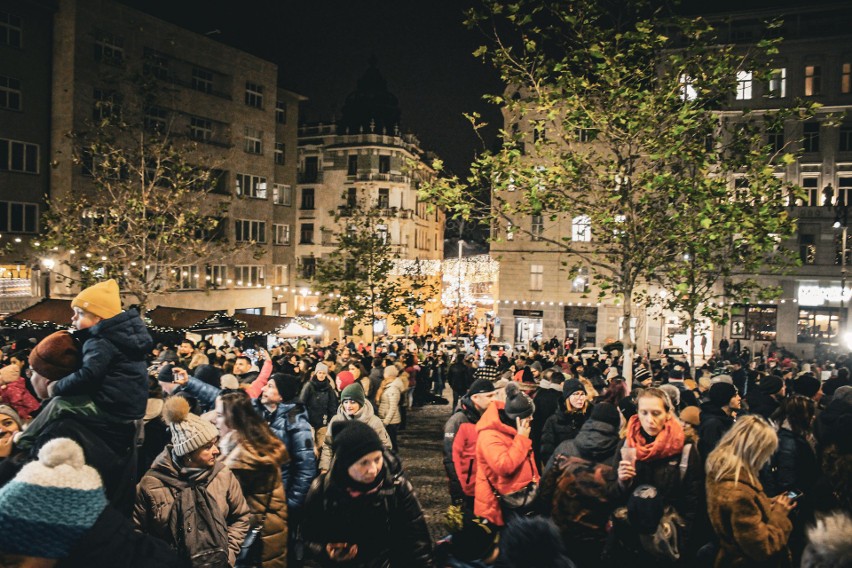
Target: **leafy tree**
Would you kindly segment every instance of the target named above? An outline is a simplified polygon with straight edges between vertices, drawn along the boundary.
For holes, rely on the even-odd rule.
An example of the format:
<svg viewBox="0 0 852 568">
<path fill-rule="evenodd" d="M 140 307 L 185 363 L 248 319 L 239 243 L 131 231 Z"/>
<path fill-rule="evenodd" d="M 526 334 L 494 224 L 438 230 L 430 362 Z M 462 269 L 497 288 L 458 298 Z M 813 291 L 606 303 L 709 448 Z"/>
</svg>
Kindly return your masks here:
<svg viewBox="0 0 852 568">
<path fill-rule="evenodd" d="M 416 310 L 423 307 L 435 291 L 424 262 L 401 259 L 398 246 L 391 242 L 385 212 L 366 196 L 366 189 L 350 207 L 331 212 L 339 229 L 334 235 L 336 247 L 317 262 L 316 284 L 321 293 L 320 307 L 345 319 L 348 334 L 353 332 L 355 326 L 369 327 L 371 342 L 375 342 L 374 323 L 388 319 L 401 328 L 411 325 L 416 321 Z"/>
<path fill-rule="evenodd" d="M 70 279 L 84 287 L 104 278 L 117 278 L 124 294 L 144 308 L 151 295 L 163 293 L 188 277 L 190 287 L 203 287 L 206 275 L 183 274 L 175 267 L 200 264 L 215 257 L 219 263 L 240 248 L 228 243 L 224 233 L 228 198 L 211 196 L 220 182 L 213 158 L 203 154 L 187 132 L 175 129 L 175 114 L 166 110 L 161 101 L 171 93 L 146 73 L 127 71 L 112 79 L 112 83 L 123 85 L 124 91 L 106 91 L 96 104 L 92 118 L 78 131 L 67 133 L 72 141 L 74 165 L 82 169 L 84 184 L 74 184 L 68 193 L 51 200 L 43 225 L 44 247 L 59 251 L 62 263 L 70 269 Z"/>
<path fill-rule="evenodd" d="M 701 18 L 683 18 L 643 0 L 625 2 L 520 0 L 507 4 L 494 0 L 483 0 L 482 6 L 468 13 L 467 24 L 484 30 L 492 40 L 474 53 L 496 67 L 508 90 L 486 97 L 503 108 L 507 126 L 501 133 L 505 142 L 498 151 L 483 153 L 473 164 L 469 178 L 447 177 L 425 189 L 425 194 L 463 217 L 475 218 L 478 204 L 470 199 L 469 188 L 482 179 L 490 180 L 492 225 L 497 234 L 527 234 L 554 250 L 570 253 L 572 273 L 582 265 L 590 267 L 600 296 L 614 297 L 621 307 L 625 378 L 631 379 L 634 338 L 630 330 L 638 306 L 660 301 L 648 293 L 653 282 L 673 282 L 685 255 L 704 270 L 712 263 L 720 266 L 703 271 L 701 282 L 678 288 L 680 298 L 690 292 L 695 303 L 722 278 L 732 283 L 738 262 L 746 268 L 777 260 L 768 252 L 795 229 L 783 205 L 781 185 L 772 175 L 771 153 L 759 145 L 739 154 L 742 112 L 717 112 L 737 93 L 737 72 L 752 71 L 755 82 L 763 78 L 775 49 L 775 41 L 762 41 L 745 52 L 731 46 L 719 45 L 714 28 Z M 531 232 L 531 214 L 561 227 L 576 220 L 570 230 Z M 751 182 L 747 192 L 734 192 L 732 174 L 742 175 Z M 476 116 L 471 117 L 475 127 L 481 127 Z M 695 306 L 685 309 L 695 315 Z"/>
</svg>

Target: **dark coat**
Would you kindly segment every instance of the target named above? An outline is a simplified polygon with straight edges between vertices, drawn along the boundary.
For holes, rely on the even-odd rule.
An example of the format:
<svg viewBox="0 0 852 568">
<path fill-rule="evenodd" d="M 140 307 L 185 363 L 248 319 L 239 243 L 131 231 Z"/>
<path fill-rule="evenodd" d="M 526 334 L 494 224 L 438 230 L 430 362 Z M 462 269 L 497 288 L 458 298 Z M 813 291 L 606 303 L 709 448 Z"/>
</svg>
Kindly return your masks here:
<svg viewBox="0 0 852 568">
<path fill-rule="evenodd" d="M 163 540 L 135 531 L 129 520 L 111 507 L 106 507 L 95 523 L 76 543 L 67 557 L 57 564 L 57 568 L 177 568 L 183 565 L 176 554 Z"/>
<path fill-rule="evenodd" d="M 327 426 L 331 419 L 336 415 L 339 404 L 337 393 L 332 386 L 332 379 L 328 378 L 323 381 L 319 381 L 312 377 L 305 385 L 302 390 L 300 397 L 300 401 L 306 408 L 309 422 L 312 427 L 317 430 Z"/>
<path fill-rule="evenodd" d="M 761 473 L 760 479 L 766 493 L 769 497 L 773 497 L 783 492 L 795 489 L 807 493 L 813 488 L 819 478 L 820 470 L 815 452 L 805 438 L 794 433 L 790 430 L 782 427 L 778 431 L 778 446 L 770 461 Z"/>
<path fill-rule="evenodd" d="M 530 438 L 532 441 L 534 454 L 540 463 L 545 463 L 541 461 L 541 439 L 544 426 L 548 419 L 556 413 L 559 409 L 564 407 L 561 385 L 554 385 L 548 381 L 542 380 L 535 394 L 534 400 L 535 404 L 535 409 L 531 426 Z"/>
<path fill-rule="evenodd" d="M 333 470 L 314 479 L 306 502 L 302 527 L 305 541 L 311 551 L 321 559 L 322 565 L 343 568 L 433 568 L 432 543 L 421 507 L 412 487 L 403 474 L 398 460 L 390 452 L 384 451 L 383 481 L 378 491 L 352 497 L 347 489 L 334 478 Z M 358 545 L 358 555 L 350 562 L 337 562 L 329 559 L 324 546 L 330 542 L 344 542 Z"/>
<path fill-rule="evenodd" d="M 255 399 L 253 403 L 256 409 L 265 419 L 274 433 L 285 445 L 290 457 L 289 462 L 282 469 L 282 479 L 286 493 L 288 507 L 294 515 L 303 506 L 311 483 L 317 474 L 317 463 L 312 434 L 307 414 L 302 404 L 296 401 L 279 404 L 274 412 L 270 412 L 261 404 L 259 399 Z"/>
<path fill-rule="evenodd" d="M 728 415 L 717 405 L 709 401 L 701 405 L 700 423 L 697 429 L 697 433 L 699 438 L 698 447 L 701 456 L 707 457 L 718 444 L 722 437 L 734 424 L 734 419 Z"/>
<path fill-rule="evenodd" d="M 590 415 L 593 405 L 588 404 L 585 412 L 558 412 L 551 416 L 545 423 L 542 431 L 539 457 L 542 463 L 547 463 L 557 446 L 564 441 L 572 439 L 578 434 L 582 426 Z"/>
<path fill-rule="evenodd" d="M 447 375 L 447 381 L 450 385 L 453 391 L 461 395 L 465 394 L 470 387 L 473 381 L 473 374 L 470 368 L 461 361 L 457 361 L 450 366 Z"/>
<path fill-rule="evenodd" d="M 758 388 L 752 388 L 746 396 L 746 401 L 750 413 L 759 415 L 767 419 L 771 417 L 779 407 L 779 402 L 774 396 L 763 393 Z"/>
<path fill-rule="evenodd" d="M 141 419 L 145 413 L 148 394 L 147 366 L 145 357 L 153 347 L 153 341 L 143 321 L 135 310 L 127 310 L 111 318 L 103 320 L 96 325 L 75 335 L 83 341 L 81 368 L 56 382 L 52 387 L 54 396 L 88 395 L 99 408 L 116 418 L 129 421 Z"/>
</svg>

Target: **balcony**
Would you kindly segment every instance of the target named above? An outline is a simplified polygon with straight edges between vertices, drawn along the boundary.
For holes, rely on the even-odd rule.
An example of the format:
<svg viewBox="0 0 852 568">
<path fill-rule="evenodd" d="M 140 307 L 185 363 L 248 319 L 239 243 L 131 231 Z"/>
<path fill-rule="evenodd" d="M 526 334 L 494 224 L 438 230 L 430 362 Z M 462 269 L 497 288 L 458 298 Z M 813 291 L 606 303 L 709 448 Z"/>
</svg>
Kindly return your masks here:
<svg viewBox="0 0 852 568">
<path fill-rule="evenodd" d="M 308 172 L 299 172 L 297 176 L 297 183 L 322 183 L 323 179 L 323 172 L 318 171 L 314 172 L 310 171 Z"/>
<path fill-rule="evenodd" d="M 369 173 L 362 173 L 355 175 L 347 175 L 348 180 L 359 181 L 383 181 L 399 183 L 408 183 L 409 179 L 407 176 L 388 173 Z"/>
</svg>

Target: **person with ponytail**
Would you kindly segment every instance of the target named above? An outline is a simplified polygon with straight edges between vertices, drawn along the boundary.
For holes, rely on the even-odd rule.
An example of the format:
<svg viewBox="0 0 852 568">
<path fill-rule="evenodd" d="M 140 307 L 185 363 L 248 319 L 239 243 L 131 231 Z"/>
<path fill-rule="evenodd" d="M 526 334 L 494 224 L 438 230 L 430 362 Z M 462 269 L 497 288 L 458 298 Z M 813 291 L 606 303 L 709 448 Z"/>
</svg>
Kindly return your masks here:
<svg viewBox="0 0 852 568">
<path fill-rule="evenodd" d="M 281 476 L 281 467 L 289 461 L 287 450 L 260 415 L 256 412 L 248 395 L 242 391 L 224 393 L 216 399 L 216 418 L 220 436 L 219 448 L 221 453 L 218 459 L 232 470 L 236 476 L 251 511 L 251 527 L 261 527 L 259 542 L 255 542 L 251 565 L 265 568 L 287 568 L 288 518 L 287 502 Z"/>
<path fill-rule="evenodd" d="M 792 565 L 788 542 L 792 527 L 789 514 L 796 504 L 784 493 L 771 500 L 766 494 L 758 478 L 758 473 L 778 447 L 778 437 L 772 425 L 759 415 L 750 415 L 742 418 L 725 434 L 714 451 L 707 457 L 707 505 L 711 523 L 721 545 L 715 560 L 715 567 L 759 566 L 764 567 L 787 567 Z"/>
</svg>

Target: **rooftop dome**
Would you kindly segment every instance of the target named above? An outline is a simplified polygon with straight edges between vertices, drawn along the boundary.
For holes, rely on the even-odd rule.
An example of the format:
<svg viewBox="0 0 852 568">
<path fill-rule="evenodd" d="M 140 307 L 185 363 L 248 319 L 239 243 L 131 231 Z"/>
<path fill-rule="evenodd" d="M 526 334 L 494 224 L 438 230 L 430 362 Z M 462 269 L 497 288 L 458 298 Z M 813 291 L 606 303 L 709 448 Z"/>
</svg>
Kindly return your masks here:
<svg viewBox="0 0 852 568">
<path fill-rule="evenodd" d="M 347 97 L 342 110 L 342 117 L 338 124 L 338 129 L 341 134 L 373 133 L 382 134 L 393 134 L 398 132 L 401 113 L 398 100 L 387 88 L 387 82 L 378 70 L 375 57 L 371 57 L 369 67 L 362 77 L 358 80 L 356 89 L 350 93 Z"/>
</svg>

